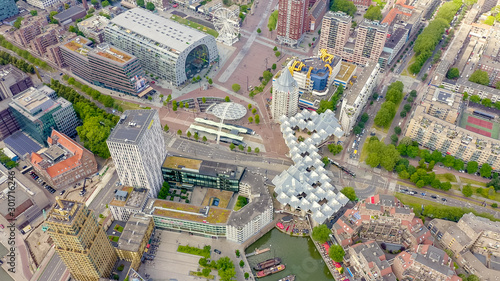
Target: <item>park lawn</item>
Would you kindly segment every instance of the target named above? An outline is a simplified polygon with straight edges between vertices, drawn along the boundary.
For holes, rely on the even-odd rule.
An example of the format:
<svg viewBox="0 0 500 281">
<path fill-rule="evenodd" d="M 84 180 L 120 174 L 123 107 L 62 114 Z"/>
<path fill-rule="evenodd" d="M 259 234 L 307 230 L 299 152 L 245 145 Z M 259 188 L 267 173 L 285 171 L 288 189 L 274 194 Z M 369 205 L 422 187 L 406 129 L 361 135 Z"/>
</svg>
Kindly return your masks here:
<svg viewBox="0 0 500 281">
<path fill-rule="evenodd" d="M 360 155 L 360 162 L 364 162 L 366 159 L 369 153 L 368 150 L 368 143 L 369 143 L 368 139 L 364 142 Z"/>
<path fill-rule="evenodd" d="M 444 173 L 446 174 L 436 174 L 436 179 L 438 179 L 442 182 L 457 182 L 456 178 L 453 174 L 449 173 Z M 454 180 L 450 180 L 450 178 L 454 178 Z"/>
<path fill-rule="evenodd" d="M 452 184 L 452 189 L 456 190 L 461 191 L 461 188 L 459 184 Z"/>
<path fill-rule="evenodd" d="M 215 37 L 216 38 L 219 36 L 218 32 L 212 29 L 205 26 L 192 21 L 190 21 L 181 17 L 173 15 L 172 15 L 171 19 L 180 23 L 184 25 L 189 26 L 195 29 L 202 31 Z"/>
<path fill-rule="evenodd" d="M 401 193 L 395 193 L 395 197 L 399 199 L 403 204 L 408 205 L 415 205 L 422 206 L 420 205 L 429 206 L 443 206 L 441 205 L 443 204 L 432 201 L 424 199 L 414 196 Z"/>
<path fill-rule="evenodd" d="M 191 276 L 197 276 L 203 278 L 201 279 L 205 279 L 214 280 L 215 278 L 215 276 L 210 274 L 210 275 L 206 276 L 208 277 L 203 276 L 201 272 L 190 271 L 189 274 Z"/>
<path fill-rule="evenodd" d="M 466 184 L 468 183 L 477 185 L 482 187 L 486 187 L 486 183 L 478 181 L 475 180 L 462 177 L 460 177 L 461 182 Z"/>
<path fill-rule="evenodd" d="M 109 236 L 109 239 L 114 242 L 118 242 L 119 238 L 118 236 Z"/>
<path fill-rule="evenodd" d="M 123 108 L 124 112 L 126 110 L 136 110 L 143 109 L 137 104 L 125 101 L 115 99 L 116 103 Z"/>
</svg>

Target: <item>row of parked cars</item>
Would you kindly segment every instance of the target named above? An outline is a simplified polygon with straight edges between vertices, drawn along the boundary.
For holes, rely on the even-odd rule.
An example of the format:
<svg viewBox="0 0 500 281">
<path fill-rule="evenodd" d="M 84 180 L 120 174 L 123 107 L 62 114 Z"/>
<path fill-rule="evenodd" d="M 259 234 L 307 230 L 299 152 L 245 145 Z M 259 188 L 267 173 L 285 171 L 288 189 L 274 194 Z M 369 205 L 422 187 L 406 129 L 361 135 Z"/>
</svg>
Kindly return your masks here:
<svg viewBox="0 0 500 281">
<path fill-rule="evenodd" d="M 411 195 L 417 195 L 418 193 L 419 192 L 409 190 L 407 189 L 401 189 L 400 191 L 401 193 L 405 193 Z M 432 194 L 429 196 L 433 199 L 437 199 L 440 197 L 437 195 Z M 425 192 L 421 192 L 420 196 L 427 196 L 427 193 Z M 447 199 L 443 197 L 443 198 L 440 199 L 444 202 L 448 200 Z"/>
<path fill-rule="evenodd" d="M 31 171 L 30 174 L 33 179 L 46 189 L 52 194 L 56 192 L 56 190 L 49 185 L 40 177 L 33 171 Z M 64 192 L 64 189 L 61 193 L 61 196 Z"/>
</svg>

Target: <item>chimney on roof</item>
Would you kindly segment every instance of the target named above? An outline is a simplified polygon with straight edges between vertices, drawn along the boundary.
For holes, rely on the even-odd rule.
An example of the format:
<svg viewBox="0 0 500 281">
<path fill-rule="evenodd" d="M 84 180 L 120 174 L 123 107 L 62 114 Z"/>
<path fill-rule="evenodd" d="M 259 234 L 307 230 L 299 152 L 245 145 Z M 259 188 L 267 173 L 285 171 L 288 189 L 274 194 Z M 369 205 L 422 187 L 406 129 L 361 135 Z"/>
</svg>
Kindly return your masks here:
<svg viewBox="0 0 500 281">
<path fill-rule="evenodd" d="M 58 135 L 55 135 L 51 137 L 50 140 L 50 144 L 53 145 L 57 144 L 59 137 Z"/>
</svg>

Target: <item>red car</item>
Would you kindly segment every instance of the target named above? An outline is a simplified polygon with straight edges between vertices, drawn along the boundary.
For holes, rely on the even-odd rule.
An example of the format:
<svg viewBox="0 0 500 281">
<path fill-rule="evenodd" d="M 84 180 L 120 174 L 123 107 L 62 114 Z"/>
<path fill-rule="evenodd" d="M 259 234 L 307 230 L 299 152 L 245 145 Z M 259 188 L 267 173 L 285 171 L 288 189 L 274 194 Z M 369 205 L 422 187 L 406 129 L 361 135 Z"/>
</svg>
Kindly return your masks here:
<svg viewBox="0 0 500 281">
<path fill-rule="evenodd" d="M 4 225 L 2 224 L 0 224 L 0 228 L 3 229 L 4 229 Z"/>
<path fill-rule="evenodd" d="M 178 4 L 174 4 L 173 7 L 176 8 L 178 7 Z"/>
<path fill-rule="evenodd" d="M 155 84 L 155 81 L 151 81 L 151 84 Z"/>
</svg>

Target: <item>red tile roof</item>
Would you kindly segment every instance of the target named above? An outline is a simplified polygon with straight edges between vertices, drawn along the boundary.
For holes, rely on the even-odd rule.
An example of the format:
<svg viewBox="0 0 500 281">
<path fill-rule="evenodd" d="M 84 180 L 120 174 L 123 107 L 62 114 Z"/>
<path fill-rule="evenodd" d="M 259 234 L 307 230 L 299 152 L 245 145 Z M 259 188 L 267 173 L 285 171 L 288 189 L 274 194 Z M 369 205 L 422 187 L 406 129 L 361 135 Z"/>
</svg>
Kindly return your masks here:
<svg viewBox="0 0 500 281">
<path fill-rule="evenodd" d="M 46 171 L 51 178 L 58 176 L 82 164 L 80 161 L 82 157 L 83 151 L 86 149 L 78 143 L 73 140 L 65 135 L 53 129 L 51 137 L 48 137 L 48 144 L 52 143 L 52 139 L 57 136 L 57 143 L 74 154 L 74 155 L 47 168 Z M 33 152 L 31 157 L 31 161 L 33 165 L 37 165 L 44 159 L 38 154 Z"/>
</svg>

